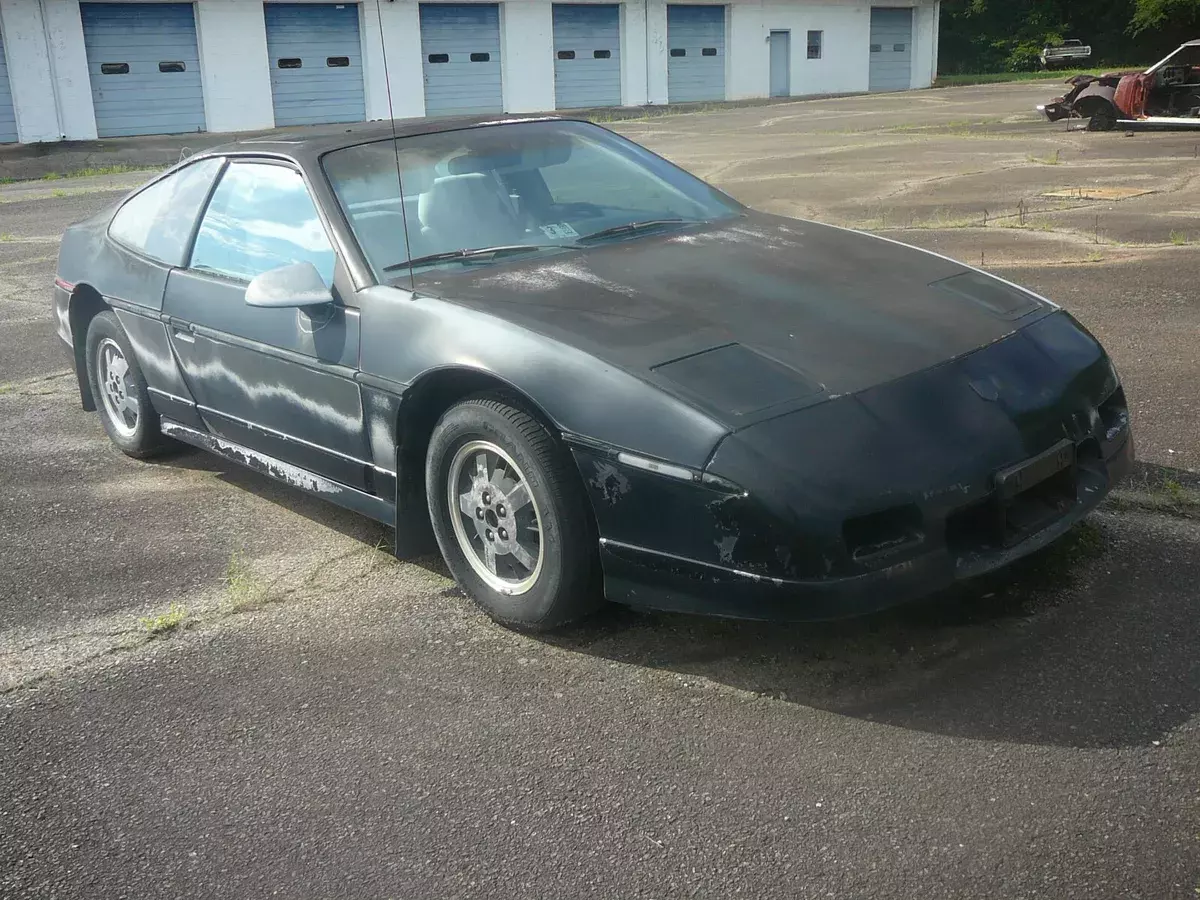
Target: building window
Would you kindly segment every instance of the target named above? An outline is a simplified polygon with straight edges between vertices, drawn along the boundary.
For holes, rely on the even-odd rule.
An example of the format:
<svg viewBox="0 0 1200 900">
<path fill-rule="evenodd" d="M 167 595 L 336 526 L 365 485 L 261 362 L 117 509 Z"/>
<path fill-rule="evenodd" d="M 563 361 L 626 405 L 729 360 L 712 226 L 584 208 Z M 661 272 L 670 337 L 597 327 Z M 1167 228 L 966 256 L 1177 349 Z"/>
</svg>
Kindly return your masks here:
<svg viewBox="0 0 1200 900">
<path fill-rule="evenodd" d="M 702 56 L 708 57 L 712 57 L 717 55 L 717 48 L 706 47 L 702 49 Z"/>
<path fill-rule="evenodd" d="M 334 68 L 349 67 L 350 62 L 349 57 L 341 56 L 339 57 L 327 57 L 327 67 Z"/>
<path fill-rule="evenodd" d="M 558 60 L 574 60 L 576 55 L 574 50 L 564 50 L 562 51 L 558 51 L 557 56 Z"/>
<path fill-rule="evenodd" d="M 878 44 L 871 44 L 870 47 L 870 53 L 878 53 L 882 52 L 882 45 Z"/>
<path fill-rule="evenodd" d="M 682 48 L 674 48 L 670 50 L 670 57 L 686 57 L 686 49 Z"/>
<path fill-rule="evenodd" d="M 428 55 L 428 62 L 431 64 L 443 64 L 449 62 L 449 55 L 444 53 L 437 53 Z"/>
<path fill-rule="evenodd" d="M 895 52 L 901 53 L 905 52 L 906 44 L 902 43 L 898 43 L 893 46 L 894 53 Z"/>
<path fill-rule="evenodd" d="M 611 50 L 595 50 L 593 53 L 593 59 L 611 59 Z"/>
<path fill-rule="evenodd" d="M 822 58 L 823 42 L 823 31 L 819 30 L 807 32 L 807 58 L 811 60 Z"/>
<path fill-rule="evenodd" d="M 182 61 L 163 61 L 158 63 L 158 68 L 161 73 L 181 73 L 186 71 L 186 64 Z"/>
<path fill-rule="evenodd" d="M 475 52 L 470 54 L 470 62 L 486 62 L 490 61 L 490 53 L 484 52 Z"/>
<path fill-rule="evenodd" d="M 276 66 L 280 69 L 297 69 L 302 68 L 302 62 L 301 58 L 279 58 Z"/>
<path fill-rule="evenodd" d="M 101 73 L 105 75 L 118 75 L 129 74 L 130 68 L 128 63 L 101 63 Z"/>
</svg>

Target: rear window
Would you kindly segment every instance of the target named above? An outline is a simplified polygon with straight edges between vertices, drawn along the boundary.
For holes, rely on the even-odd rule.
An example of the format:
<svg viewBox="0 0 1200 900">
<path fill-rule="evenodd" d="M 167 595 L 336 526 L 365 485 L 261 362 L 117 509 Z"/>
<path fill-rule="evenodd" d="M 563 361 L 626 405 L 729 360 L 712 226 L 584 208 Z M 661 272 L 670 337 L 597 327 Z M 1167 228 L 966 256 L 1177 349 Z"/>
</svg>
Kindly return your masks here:
<svg viewBox="0 0 1200 900">
<path fill-rule="evenodd" d="M 208 158 L 187 166 L 152 184 L 126 201 L 116 214 L 109 226 L 109 234 L 113 239 L 131 249 L 170 266 L 182 266 L 198 214 L 224 161 L 219 158 Z"/>
</svg>

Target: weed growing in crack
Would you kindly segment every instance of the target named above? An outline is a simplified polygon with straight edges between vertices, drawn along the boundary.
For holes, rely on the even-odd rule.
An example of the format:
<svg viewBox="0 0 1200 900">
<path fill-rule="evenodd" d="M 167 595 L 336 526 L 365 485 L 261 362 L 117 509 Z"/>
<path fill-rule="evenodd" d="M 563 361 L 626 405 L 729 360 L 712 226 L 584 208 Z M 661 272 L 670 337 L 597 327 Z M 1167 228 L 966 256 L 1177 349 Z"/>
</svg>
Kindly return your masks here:
<svg viewBox="0 0 1200 900">
<path fill-rule="evenodd" d="M 173 602 L 165 612 L 155 615 L 139 618 L 138 623 L 139 627 L 151 638 L 164 636 L 178 629 L 189 619 L 187 607 Z"/>
<path fill-rule="evenodd" d="M 1027 160 L 1032 163 L 1044 165 L 1056 166 L 1061 164 L 1061 150 L 1056 149 L 1051 155 L 1039 157 L 1031 154 L 1027 156 Z"/>
<path fill-rule="evenodd" d="M 226 577 L 226 592 L 219 605 L 227 612 L 234 612 L 257 607 L 269 598 L 268 588 L 254 572 L 245 558 L 240 552 L 235 552 L 231 557 L 227 566 Z"/>
</svg>

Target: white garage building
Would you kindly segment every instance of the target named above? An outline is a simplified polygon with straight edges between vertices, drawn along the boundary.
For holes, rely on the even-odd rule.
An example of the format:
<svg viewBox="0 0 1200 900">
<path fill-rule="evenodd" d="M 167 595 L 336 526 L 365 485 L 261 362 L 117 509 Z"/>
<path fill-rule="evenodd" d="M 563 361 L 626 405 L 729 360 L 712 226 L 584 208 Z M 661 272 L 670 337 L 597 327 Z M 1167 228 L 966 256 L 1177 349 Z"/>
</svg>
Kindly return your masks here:
<svg viewBox="0 0 1200 900">
<path fill-rule="evenodd" d="M 554 3 L 544 0 L 503 0 L 497 3 L 366 0 L 356 3 L 196 0 L 192 2 L 49 0 L 0 0 L 0 142 L 34 142 L 144 134 L 246 131 L 288 125 L 400 118 L 479 112 L 516 113 L 562 109 L 899 90 L 930 86 L 936 72 L 939 0 L 731 0 L 725 3 L 671 3 L 660 0 Z"/>
</svg>

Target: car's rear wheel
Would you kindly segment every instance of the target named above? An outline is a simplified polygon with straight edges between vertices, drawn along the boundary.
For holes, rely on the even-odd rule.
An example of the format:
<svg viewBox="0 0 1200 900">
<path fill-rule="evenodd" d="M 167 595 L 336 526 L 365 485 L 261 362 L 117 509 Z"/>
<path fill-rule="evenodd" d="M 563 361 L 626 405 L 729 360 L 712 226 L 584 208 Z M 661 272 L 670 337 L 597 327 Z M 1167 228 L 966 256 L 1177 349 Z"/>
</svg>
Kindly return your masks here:
<svg viewBox="0 0 1200 900">
<path fill-rule="evenodd" d="M 599 607 L 597 546 L 582 485 L 567 453 L 535 418 L 503 396 L 484 395 L 458 403 L 444 414 L 432 433 L 426 463 L 426 488 L 432 523 L 442 553 L 456 581 L 490 616 L 506 626 L 530 630 L 548 630 L 579 619 Z"/>
<path fill-rule="evenodd" d="M 1097 132 L 1111 131 L 1116 127 L 1117 121 L 1116 115 L 1110 109 L 1099 109 L 1088 120 L 1087 130 Z"/>
<path fill-rule="evenodd" d="M 86 335 L 85 360 L 90 386 L 103 425 L 112 442 L 127 455 L 137 458 L 144 458 L 160 452 L 168 445 L 161 433 L 159 420 L 151 404 L 146 384 L 127 336 L 114 313 L 107 311 L 97 314 L 91 321 Z"/>
</svg>

